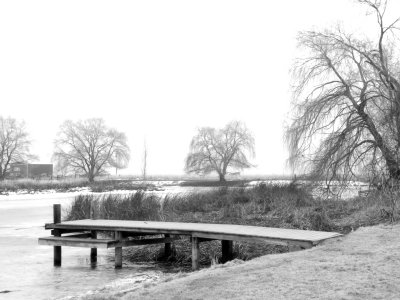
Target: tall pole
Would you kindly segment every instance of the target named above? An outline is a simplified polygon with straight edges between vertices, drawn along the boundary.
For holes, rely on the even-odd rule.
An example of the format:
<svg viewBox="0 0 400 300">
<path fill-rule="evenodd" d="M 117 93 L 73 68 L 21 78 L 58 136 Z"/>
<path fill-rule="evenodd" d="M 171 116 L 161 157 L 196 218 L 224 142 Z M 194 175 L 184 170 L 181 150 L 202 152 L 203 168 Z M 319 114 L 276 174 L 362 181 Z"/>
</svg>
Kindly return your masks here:
<svg viewBox="0 0 400 300">
<path fill-rule="evenodd" d="M 143 158 L 143 162 L 142 171 L 143 181 L 146 181 L 147 171 L 147 147 L 146 140 L 144 140 L 144 145 Z"/>
</svg>

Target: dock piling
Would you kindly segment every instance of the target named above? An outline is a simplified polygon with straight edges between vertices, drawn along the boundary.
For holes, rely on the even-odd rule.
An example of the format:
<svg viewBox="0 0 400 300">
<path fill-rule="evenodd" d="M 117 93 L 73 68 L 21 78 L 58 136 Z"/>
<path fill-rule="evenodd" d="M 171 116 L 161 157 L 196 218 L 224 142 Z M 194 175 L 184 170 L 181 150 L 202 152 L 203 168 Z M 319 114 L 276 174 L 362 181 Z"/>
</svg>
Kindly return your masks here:
<svg viewBox="0 0 400 300">
<path fill-rule="evenodd" d="M 53 247 L 54 257 L 54 266 L 61 266 L 62 258 L 61 260 L 62 254 L 62 250 L 61 246 L 55 246 Z M 56 224 L 61 222 L 61 205 L 59 204 L 54 204 L 53 207 L 53 223 Z M 54 230 L 54 236 L 61 236 L 59 230 Z"/>
<path fill-rule="evenodd" d="M 92 263 L 96 263 L 97 261 L 97 248 L 91 248 L 90 257 L 91 264 Z M 97 239 L 97 232 L 94 230 L 92 230 L 91 233 L 91 238 L 93 239 Z"/>
<path fill-rule="evenodd" d="M 229 240 L 221 240 L 222 248 L 222 263 L 228 262 L 228 261 L 232 260 L 233 256 L 233 241 Z"/>
<path fill-rule="evenodd" d="M 192 268 L 193 270 L 197 270 L 199 267 L 199 241 L 198 237 L 193 237 L 191 238 L 192 244 Z"/>
<path fill-rule="evenodd" d="M 122 247 L 115 247 L 115 268 L 122 268 Z M 114 235 L 114 239 L 119 241 L 120 240 L 122 239 L 122 233 L 118 231 L 115 231 Z"/>
<path fill-rule="evenodd" d="M 171 257 L 171 243 L 165 243 L 164 250 L 164 255 L 167 259 L 170 255 Z M 169 238 L 170 236 L 170 234 L 165 234 L 164 236 L 165 238 Z"/>
<path fill-rule="evenodd" d="M 90 255 L 90 259 L 91 263 L 96 263 L 97 261 L 97 248 L 91 248 Z M 90 204 L 90 219 L 95 219 L 95 205 L 93 201 Z M 91 232 L 91 237 L 92 239 L 96 239 L 97 237 L 97 232 L 93 230 Z"/>
</svg>

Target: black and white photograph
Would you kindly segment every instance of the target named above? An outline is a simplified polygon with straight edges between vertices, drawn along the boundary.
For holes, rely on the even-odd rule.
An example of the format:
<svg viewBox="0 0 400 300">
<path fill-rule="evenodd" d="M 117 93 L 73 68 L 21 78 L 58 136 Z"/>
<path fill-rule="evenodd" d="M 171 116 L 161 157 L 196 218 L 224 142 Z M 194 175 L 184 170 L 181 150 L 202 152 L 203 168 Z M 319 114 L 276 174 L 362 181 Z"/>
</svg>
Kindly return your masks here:
<svg viewBox="0 0 400 300">
<path fill-rule="evenodd" d="M 0 0 L 0 300 L 37 300 L 224 299 L 337 300 L 400 299 L 400 0 L 202 0 L 117 0 Z"/>
</svg>

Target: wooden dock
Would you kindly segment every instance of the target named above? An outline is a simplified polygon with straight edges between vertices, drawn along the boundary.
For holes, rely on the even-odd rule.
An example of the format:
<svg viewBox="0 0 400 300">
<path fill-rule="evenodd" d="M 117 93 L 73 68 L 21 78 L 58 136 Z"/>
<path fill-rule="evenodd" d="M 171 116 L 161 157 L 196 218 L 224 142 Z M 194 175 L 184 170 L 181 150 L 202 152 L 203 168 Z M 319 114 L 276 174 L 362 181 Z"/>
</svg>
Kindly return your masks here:
<svg viewBox="0 0 400 300">
<path fill-rule="evenodd" d="M 46 229 L 51 229 L 54 236 L 39 238 L 39 244 L 54 246 L 54 265 L 61 266 L 61 247 L 66 246 L 91 248 L 91 261 L 95 263 L 97 255 L 97 248 L 115 248 L 115 268 L 122 268 L 122 247 L 150 244 L 165 244 L 164 250 L 168 256 L 171 250 L 171 242 L 184 236 L 191 238 L 192 248 L 192 266 L 194 270 L 198 269 L 199 243 L 214 240 L 221 240 L 222 246 L 223 262 L 232 259 L 232 241 L 265 241 L 269 243 L 298 247 L 305 249 L 312 247 L 327 239 L 338 237 L 340 233 L 263 227 L 222 224 L 196 223 L 166 222 L 109 220 L 94 220 L 90 219 L 61 222 L 60 217 L 60 205 L 54 205 L 54 223 L 44 225 Z M 112 232 L 113 238 L 108 239 L 97 239 L 97 231 Z M 150 236 L 160 236 L 164 238 L 153 238 Z M 133 239 L 140 236 L 142 239 Z"/>
</svg>

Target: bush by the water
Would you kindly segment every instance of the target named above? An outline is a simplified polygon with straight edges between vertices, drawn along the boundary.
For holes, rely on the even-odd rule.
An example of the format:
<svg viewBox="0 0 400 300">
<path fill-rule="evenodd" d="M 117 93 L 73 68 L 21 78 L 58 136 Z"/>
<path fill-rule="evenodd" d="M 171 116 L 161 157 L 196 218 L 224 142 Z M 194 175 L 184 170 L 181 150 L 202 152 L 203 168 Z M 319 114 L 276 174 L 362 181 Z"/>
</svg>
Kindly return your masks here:
<svg viewBox="0 0 400 300">
<path fill-rule="evenodd" d="M 197 192 L 165 196 L 164 198 L 141 191 L 126 195 L 111 194 L 102 196 L 82 195 L 76 197 L 67 216 L 67 220 L 89 218 L 91 207 L 95 218 L 133 220 L 221 223 L 313 230 L 334 231 L 346 233 L 361 226 L 373 225 L 391 219 L 394 211 L 391 197 L 383 196 L 381 192 L 376 191 L 367 197 L 360 197 L 348 200 L 317 200 L 313 198 L 306 188 L 293 185 L 271 185 L 261 184 L 252 188 L 228 188 L 224 187 L 210 192 Z M 190 265 L 191 247 L 188 240 L 179 240 L 173 244 L 174 248 L 173 255 L 167 258 L 163 257 L 163 251 L 159 245 L 153 245 L 123 249 L 128 258 L 137 261 L 151 261 L 163 259 L 181 266 Z M 269 253 L 286 252 L 288 247 L 271 245 L 260 243 L 236 242 L 234 247 L 235 257 L 243 259 L 247 259 Z M 202 243 L 199 250 L 202 254 L 201 263 L 206 264 L 217 261 L 221 254 L 219 241 L 214 241 L 207 243 Z"/>
</svg>

